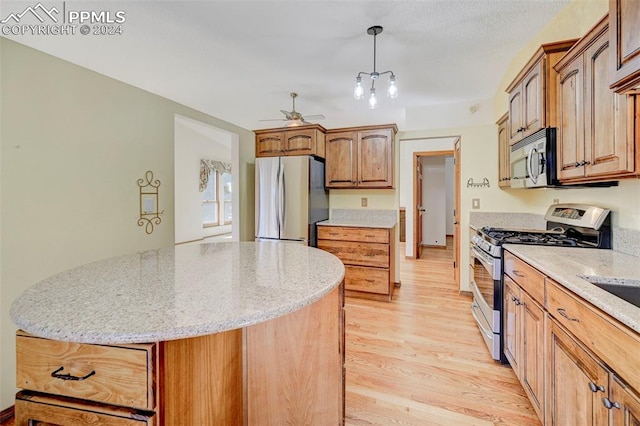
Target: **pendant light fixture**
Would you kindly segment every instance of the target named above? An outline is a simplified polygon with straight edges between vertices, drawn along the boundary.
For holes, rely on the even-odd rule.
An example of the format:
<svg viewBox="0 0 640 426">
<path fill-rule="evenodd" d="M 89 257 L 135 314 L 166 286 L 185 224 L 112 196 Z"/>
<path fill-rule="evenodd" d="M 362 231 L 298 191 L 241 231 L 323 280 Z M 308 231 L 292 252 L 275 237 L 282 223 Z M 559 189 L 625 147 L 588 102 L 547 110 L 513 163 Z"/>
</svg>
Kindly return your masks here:
<svg viewBox="0 0 640 426">
<path fill-rule="evenodd" d="M 374 39 L 373 62 L 373 70 L 371 73 L 365 72 L 359 72 L 355 80 L 354 95 L 355 99 L 359 100 L 364 98 L 363 75 L 368 75 L 371 79 L 371 87 L 369 91 L 369 105 L 372 110 L 377 106 L 377 102 L 375 86 L 375 82 L 381 75 L 390 74 L 389 79 L 389 85 L 387 91 L 387 95 L 391 98 L 396 98 L 398 93 L 397 83 L 397 79 L 395 75 L 392 71 L 385 71 L 380 73 L 376 71 L 376 36 L 384 31 L 382 26 L 373 26 L 367 29 L 367 34 L 373 35 Z"/>
</svg>

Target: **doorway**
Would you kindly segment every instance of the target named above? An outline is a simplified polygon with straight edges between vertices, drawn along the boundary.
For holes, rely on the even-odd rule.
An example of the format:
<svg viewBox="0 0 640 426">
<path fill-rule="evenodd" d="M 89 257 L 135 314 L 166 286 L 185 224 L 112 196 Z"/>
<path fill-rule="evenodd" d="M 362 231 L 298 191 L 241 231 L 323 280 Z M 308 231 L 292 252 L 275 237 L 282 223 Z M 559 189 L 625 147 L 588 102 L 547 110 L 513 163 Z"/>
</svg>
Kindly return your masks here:
<svg viewBox="0 0 640 426">
<path fill-rule="evenodd" d="M 414 238 L 416 258 L 421 258 L 423 247 L 438 248 L 446 248 L 448 236 L 452 246 L 453 228 L 454 194 L 453 175 L 453 157 L 454 151 L 414 152 L 414 159 L 414 233 Z"/>
<path fill-rule="evenodd" d="M 174 115 L 174 196 L 175 228 L 174 243 L 179 244 L 201 241 L 214 237 L 223 238 L 227 241 L 239 241 L 239 197 L 234 188 L 239 188 L 239 135 L 184 116 Z M 203 198 L 211 198 L 209 186 L 203 192 L 201 175 L 203 162 L 207 164 L 224 164 L 224 170 L 213 171 L 221 184 L 215 186 L 218 190 L 213 198 L 220 208 L 215 222 L 210 220 L 211 214 L 207 208 L 211 202 L 204 203 Z M 212 182 L 209 176 L 208 183 Z"/>
</svg>

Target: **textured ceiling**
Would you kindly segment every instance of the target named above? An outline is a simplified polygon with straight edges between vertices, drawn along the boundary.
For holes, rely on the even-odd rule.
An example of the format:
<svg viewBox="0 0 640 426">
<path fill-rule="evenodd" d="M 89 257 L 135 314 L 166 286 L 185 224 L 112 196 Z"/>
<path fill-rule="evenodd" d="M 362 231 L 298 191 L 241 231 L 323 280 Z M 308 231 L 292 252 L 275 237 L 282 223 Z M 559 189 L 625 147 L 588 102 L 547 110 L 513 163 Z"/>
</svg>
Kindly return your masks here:
<svg viewBox="0 0 640 426">
<path fill-rule="evenodd" d="M 492 98 L 512 57 L 567 4 L 569 0 L 424 0 L 415 1 L 65 1 L 66 9 L 126 11 L 126 19 L 121 36 L 7 36 L 14 40 L 249 129 L 282 126 L 285 122 L 260 122 L 260 118 L 281 118 L 280 109 L 291 110 L 290 91 L 299 93 L 295 108 L 304 115 L 324 114 L 327 119 L 320 122 L 325 128 L 395 122 L 402 128 L 406 110 L 410 108 Z M 392 70 L 398 77 L 400 94 L 396 100 L 380 96 L 379 109 L 369 110 L 366 100 L 357 101 L 352 97 L 353 81 L 358 71 L 373 71 L 373 37 L 365 33 L 371 25 L 382 25 L 385 31 L 377 37 L 377 71 Z M 0 4 L 0 19 L 37 2 L 16 2 L 3 0 Z M 375 85 L 382 96 L 386 87 L 385 79 Z M 63 3 L 43 0 L 45 6 Z"/>
</svg>

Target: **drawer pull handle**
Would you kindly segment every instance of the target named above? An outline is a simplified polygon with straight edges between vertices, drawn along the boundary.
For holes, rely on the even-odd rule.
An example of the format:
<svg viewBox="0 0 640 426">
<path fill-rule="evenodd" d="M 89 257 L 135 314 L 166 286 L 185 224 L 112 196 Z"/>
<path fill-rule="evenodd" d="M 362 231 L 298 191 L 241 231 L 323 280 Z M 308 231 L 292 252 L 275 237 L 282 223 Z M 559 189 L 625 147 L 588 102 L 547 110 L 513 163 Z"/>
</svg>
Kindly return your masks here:
<svg viewBox="0 0 640 426">
<path fill-rule="evenodd" d="M 597 391 L 605 392 L 605 390 L 604 386 L 600 385 L 597 385 L 593 382 L 589 382 L 589 386 L 590 390 L 594 393 L 599 392 Z"/>
<path fill-rule="evenodd" d="M 370 234 L 365 234 L 365 237 L 370 238 L 374 238 L 377 236 Z"/>
<path fill-rule="evenodd" d="M 65 367 L 60 367 L 60 368 L 53 372 L 51 374 L 52 377 L 64 380 L 82 381 L 96 374 L 95 371 L 92 371 L 86 375 L 82 377 L 76 376 L 71 375 L 70 373 L 64 374 L 60 373 L 64 368 Z"/>
<path fill-rule="evenodd" d="M 563 317 L 570 321 L 580 322 L 579 318 L 575 318 L 571 317 L 566 313 L 566 309 L 564 308 L 557 308 L 557 312 Z"/>
<path fill-rule="evenodd" d="M 517 270 L 514 269 L 512 273 L 518 277 L 522 277 L 521 278 L 525 277 L 525 274 L 522 273 Z"/>
<path fill-rule="evenodd" d="M 369 283 L 375 283 L 376 281 L 372 279 L 365 279 L 364 281 L 368 282 Z"/>
</svg>

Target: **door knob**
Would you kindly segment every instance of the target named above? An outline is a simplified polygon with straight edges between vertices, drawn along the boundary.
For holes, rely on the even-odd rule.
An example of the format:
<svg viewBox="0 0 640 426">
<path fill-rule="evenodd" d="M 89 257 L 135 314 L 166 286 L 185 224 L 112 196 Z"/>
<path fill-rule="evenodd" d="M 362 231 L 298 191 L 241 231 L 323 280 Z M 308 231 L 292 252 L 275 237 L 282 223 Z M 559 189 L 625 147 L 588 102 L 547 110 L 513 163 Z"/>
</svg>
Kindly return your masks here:
<svg viewBox="0 0 640 426">
<path fill-rule="evenodd" d="M 425 212 L 427 210 L 423 208 L 419 208 L 417 209 L 421 212 Z"/>
</svg>

